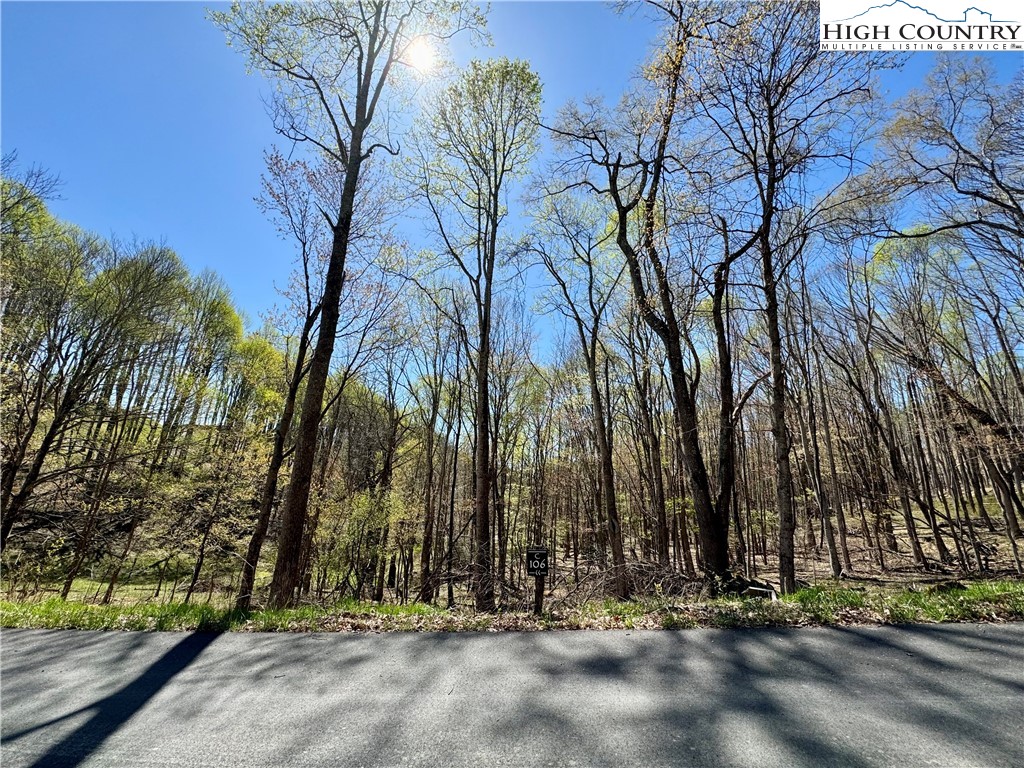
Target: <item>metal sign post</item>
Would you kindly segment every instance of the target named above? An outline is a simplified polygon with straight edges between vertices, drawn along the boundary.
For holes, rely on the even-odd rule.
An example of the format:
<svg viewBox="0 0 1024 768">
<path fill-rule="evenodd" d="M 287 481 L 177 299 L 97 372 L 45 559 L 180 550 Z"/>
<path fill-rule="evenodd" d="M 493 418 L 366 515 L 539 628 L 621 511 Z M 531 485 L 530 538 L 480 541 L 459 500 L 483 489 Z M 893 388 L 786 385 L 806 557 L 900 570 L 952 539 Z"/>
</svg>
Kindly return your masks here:
<svg viewBox="0 0 1024 768">
<path fill-rule="evenodd" d="M 535 577 L 535 590 L 534 611 L 535 615 L 541 615 L 543 604 L 544 581 L 548 571 L 548 549 L 541 547 L 527 549 L 527 574 Z"/>
</svg>

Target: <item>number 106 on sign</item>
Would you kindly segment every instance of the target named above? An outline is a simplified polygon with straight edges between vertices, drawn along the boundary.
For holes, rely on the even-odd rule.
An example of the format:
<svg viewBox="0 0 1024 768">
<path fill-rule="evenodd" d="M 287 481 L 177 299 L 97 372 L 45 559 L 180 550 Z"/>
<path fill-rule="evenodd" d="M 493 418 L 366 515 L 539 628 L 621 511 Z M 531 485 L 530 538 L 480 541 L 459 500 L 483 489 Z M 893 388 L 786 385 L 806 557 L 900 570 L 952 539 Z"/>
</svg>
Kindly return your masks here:
<svg viewBox="0 0 1024 768">
<path fill-rule="evenodd" d="M 546 576 L 548 573 L 548 548 L 534 548 L 532 549 L 527 549 L 527 574 L 531 576 Z"/>
</svg>

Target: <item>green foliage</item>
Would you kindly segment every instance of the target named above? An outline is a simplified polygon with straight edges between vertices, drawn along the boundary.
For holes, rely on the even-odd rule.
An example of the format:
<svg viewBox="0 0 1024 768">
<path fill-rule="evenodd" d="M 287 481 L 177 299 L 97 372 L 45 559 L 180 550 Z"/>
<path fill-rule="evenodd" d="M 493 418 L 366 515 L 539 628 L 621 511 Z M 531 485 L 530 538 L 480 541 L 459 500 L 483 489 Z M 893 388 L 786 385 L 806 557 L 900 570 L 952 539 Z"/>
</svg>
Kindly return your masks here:
<svg viewBox="0 0 1024 768">
<path fill-rule="evenodd" d="M 459 160 L 474 178 L 466 186 L 486 189 L 491 195 L 497 191 L 480 185 L 487 178 L 501 182 L 521 176 L 527 171 L 526 162 L 535 154 L 541 102 L 541 82 L 526 61 L 500 58 L 486 61 L 472 60 L 458 79 L 447 89 L 431 119 L 436 146 L 439 156 Z"/>
<path fill-rule="evenodd" d="M 58 177 L 39 167 L 24 169 L 19 168 L 17 152 L 13 151 L 4 154 L 0 163 L 0 244 L 4 253 L 44 236 L 54 221 L 46 207 L 46 201 L 56 198 L 61 183 Z"/>
<path fill-rule="evenodd" d="M 492 280 L 497 254 L 493 251 L 500 225 L 507 215 L 506 200 L 511 183 L 524 177 L 537 148 L 541 98 L 541 82 L 526 62 L 502 58 L 486 61 L 472 61 L 460 75 L 439 97 L 437 106 L 419 130 L 422 158 L 413 173 L 420 193 L 425 199 L 444 238 L 449 255 L 458 261 L 462 271 L 474 284 L 487 284 Z M 484 244 L 486 254 L 482 257 L 477 251 L 478 244 Z"/>
<path fill-rule="evenodd" d="M 4 569 L 23 585 L 72 579 L 96 563 L 111 573 L 132 551 L 195 551 L 192 533 L 211 515 L 219 516 L 210 544 L 217 554 L 209 564 L 216 566 L 235 549 L 241 528 L 235 515 L 247 512 L 262 469 L 261 437 L 281 401 L 273 375 L 281 369 L 263 344 L 243 342 L 241 321 L 221 280 L 209 272 L 193 278 L 173 250 L 152 244 L 107 241 L 47 217 L 32 237 L 4 251 L 5 301 L 3 306 L 2 429 L 5 474 L 15 479 L 8 493 L 20 495 L 19 507 L 10 513 L 18 524 L 4 552 Z M 221 429 L 231 424 L 256 426 L 255 432 L 237 428 L 234 442 Z M 105 467 L 100 473 L 92 462 L 101 456 Z M 64 442 L 64 450 L 55 450 L 54 436 Z"/>
<path fill-rule="evenodd" d="M 236 412 L 233 417 L 245 423 L 268 424 L 274 421 L 284 404 L 284 394 L 287 384 L 284 380 L 286 365 L 283 353 L 261 334 L 250 334 L 235 342 L 230 354 L 229 371 L 239 384 L 235 404 Z"/>
<path fill-rule="evenodd" d="M 0 197 L 3 201 L 2 231 L 5 247 L 8 242 L 33 238 L 43 231 L 50 218 L 46 205 L 21 182 L 3 177 L 0 181 Z"/>
<path fill-rule="evenodd" d="M 327 606 L 305 606 L 295 609 L 241 613 L 207 605 L 147 604 L 100 606 L 54 599 L 33 603 L 0 601 L 0 626 L 11 627 L 101 629 L 105 630 L 292 631 L 450 631 L 575 629 L 681 629 L 699 627 L 721 628 L 926 622 L 1024 620 L 1024 582 L 1011 579 L 971 582 L 963 588 L 914 587 L 903 589 L 854 589 L 835 584 L 818 584 L 777 601 L 756 598 L 725 597 L 679 605 L 663 600 L 589 603 L 567 613 L 550 613 L 542 617 L 518 613 L 480 615 L 446 610 L 426 604 L 382 605 L 346 600 Z"/>
</svg>

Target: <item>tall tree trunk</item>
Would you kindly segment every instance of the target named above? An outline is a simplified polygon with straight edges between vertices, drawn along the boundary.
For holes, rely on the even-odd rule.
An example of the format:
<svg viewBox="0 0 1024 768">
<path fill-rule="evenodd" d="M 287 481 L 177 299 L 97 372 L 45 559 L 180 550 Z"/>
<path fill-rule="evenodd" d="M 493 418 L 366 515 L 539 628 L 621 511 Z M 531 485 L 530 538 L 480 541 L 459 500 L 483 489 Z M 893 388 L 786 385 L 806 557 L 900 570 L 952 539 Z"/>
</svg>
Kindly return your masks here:
<svg viewBox="0 0 1024 768">
<path fill-rule="evenodd" d="M 266 537 L 277 491 L 280 472 L 284 462 L 285 445 L 291 428 L 298 392 L 303 376 L 309 335 L 319 313 L 319 306 L 307 317 L 301 334 L 295 362 L 290 380 L 282 414 L 275 430 L 271 458 L 261 494 L 257 521 L 248 545 L 246 555 L 243 561 L 239 587 L 235 604 L 237 610 L 246 612 L 250 608 L 256 573 L 261 551 Z"/>
<path fill-rule="evenodd" d="M 596 355 L 589 353 L 587 361 L 588 375 L 591 391 L 593 422 L 599 457 L 602 498 L 608 526 L 609 543 L 611 547 L 614 591 L 617 598 L 624 599 L 628 598 L 629 590 L 626 571 L 621 520 L 619 515 L 616 495 L 612 448 L 612 432 L 605 410 L 605 404 L 598 381 L 596 366 Z M 667 546 L 664 556 L 667 564 Z M 664 519 L 664 506 L 660 512 Z"/>
<path fill-rule="evenodd" d="M 187 605 L 190 601 L 198 582 L 205 559 L 205 552 L 208 538 L 213 526 L 214 516 L 212 512 L 205 526 L 192 576 L 183 602 Z"/>
<path fill-rule="evenodd" d="M 771 372 L 770 400 L 771 426 L 774 442 L 774 452 L 776 488 L 776 506 L 779 522 L 779 543 L 778 548 L 780 589 L 785 594 L 795 591 L 795 562 L 794 539 L 796 522 L 792 488 L 793 482 L 790 457 L 791 439 L 785 414 L 787 385 L 783 357 L 775 266 L 771 246 L 765 238 L 761 246 L 763 287 L 765 298 L 765 314 L 769 340 L 769 352 Z"/>
<path fill-rule="evenodd" d="M 345 280 L 345 268 L 354 213 L 357 186 L 362 160 L 362 135 L 357 118 L 357 128 L 352 135 L 337 223 L 334 227 L 331 254 L 325 279 L 319 331 L 311 362 L 301 410 L 291 477 L 287 493 L 278 544 L 278 551 L 270 591 L 270 607 L 283 608 L 294 604 L 300 577 L 299 567 L 317 446 L 317 437 L 322 416 L 323 399 L 330 370 L 340 312 L 340 302 Z"/>
<path fill-rule="evenodd" d="M 476 363 L 475 441 L 475 500 L 474 504 L 475 530 L 474 590 L 476 610 L 491 613 L 495 608 L 495 602 L 491 548 L 490 517 L 491 472 L 490 457 L 489 392 L 488 372 L 490 353 L 489 328 L 481 324 L 479 354 Z M 489 306 L 484 313 L 489 315 Z"/>
</svg>

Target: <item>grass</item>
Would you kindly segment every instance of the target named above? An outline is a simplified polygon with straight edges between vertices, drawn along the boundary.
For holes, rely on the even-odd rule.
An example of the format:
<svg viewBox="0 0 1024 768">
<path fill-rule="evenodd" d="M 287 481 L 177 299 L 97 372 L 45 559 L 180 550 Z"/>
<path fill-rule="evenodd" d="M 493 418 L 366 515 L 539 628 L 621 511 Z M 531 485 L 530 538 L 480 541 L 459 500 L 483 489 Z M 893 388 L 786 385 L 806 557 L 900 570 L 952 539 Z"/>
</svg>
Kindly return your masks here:
<svg viewBox="0 0 1024 768">
<path fill-rule="evenodd" d="M 829 582 L 806 588 L 776 601 L 757 598 L 713 598 L 679 605 L 663 597 L 625 602 L 608 600 L 538 617 L 520 613 L 478 614 L 461 610 L 449 611 L 425 604 L 381 605 L 344 601 L 329 607 L 309 606 L 286 610 L 258 610 L 243 612 L 207 605 L 141 603 L 103 606 L 54 598 L 32 603 L 0 601 L 0 626 L 57 629 L 180 631 L 520 631 L 554 629 L 674 629 L 701 627 L 735 628 L 740 627 L 1015 621 L 1024 620 L 1024 581 L 1007 579 L 948 584 L 944 587 L 910 585 L 905 588 L 854 586 Z"/>
<path fill-rule="evenodd" d="M 1024 619 L 1024 583 L 988 581 L 967 584 L 963 590 L 936 591 L 932 590 L 903 590 L 881 607 L 890 623 L 919 622 L 986 621 L 997 620 L 1003 616 Z"/>
<path fill-rule="evenodd" d="M 333 620 L 347 621 L 368 630 L 372 623 L 382 623 L 386 629 L 413 629 L 417 617 L 444 615 L 440 608 L 422 604 L 400 605 L 380 605 L 343 601 L 329 608 L 310 606 L 284 610 L 263 610 L 244 612 L 207 605 L 185 605 L 181 603 L 140 603 L 132 605 L 98 605 L 52 598 L 39 602 L 22 602 L 0 601 L 0 627 L 59 629 L 168 631 L 278 631 L 307 630 L 324 627 Z"/>
<path fill-rule="evenodd" d="M 109 605 L 103 606 L 51 598 L 42 602 L 28 603 L 0 601 L 0 627 L 25 627 L 51 629 L 124 630 L 163 631 L 175 630 L 224 631 L 235 628 L 239 616 L 233 612 L 204 605 L 165 604 Z"/>
<path fill-rule="evenodd" d="M 866 602 L 866 593 L 861 590 L 839 587 L 818 585 L 803 589 L 792 595 L 785 598 L 786 602 L 795 604 L 815 622 L 827 624 L 833 623 L 841 616 L 845 610 L 856 609 L 864 609 Z"/>
</svg>

